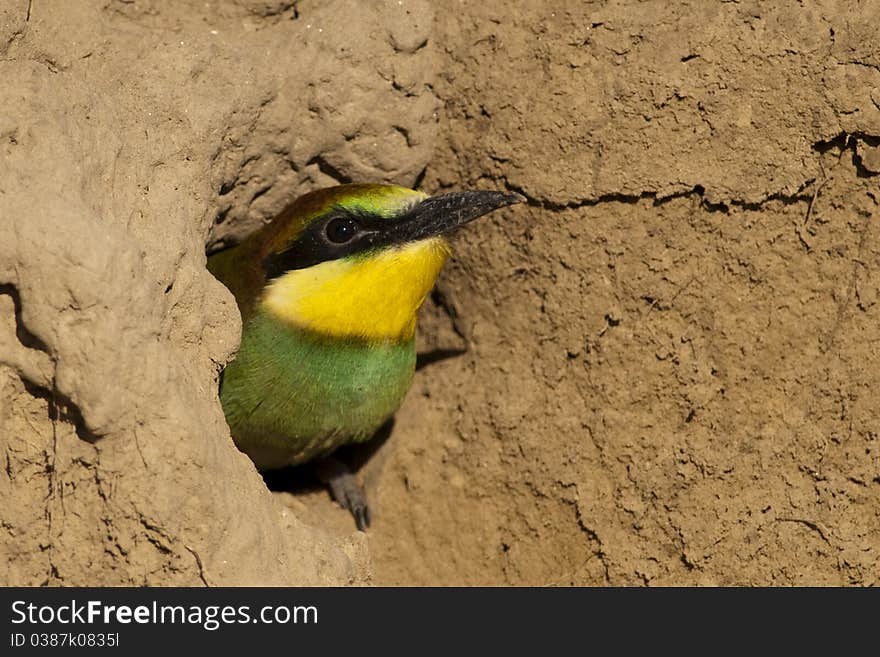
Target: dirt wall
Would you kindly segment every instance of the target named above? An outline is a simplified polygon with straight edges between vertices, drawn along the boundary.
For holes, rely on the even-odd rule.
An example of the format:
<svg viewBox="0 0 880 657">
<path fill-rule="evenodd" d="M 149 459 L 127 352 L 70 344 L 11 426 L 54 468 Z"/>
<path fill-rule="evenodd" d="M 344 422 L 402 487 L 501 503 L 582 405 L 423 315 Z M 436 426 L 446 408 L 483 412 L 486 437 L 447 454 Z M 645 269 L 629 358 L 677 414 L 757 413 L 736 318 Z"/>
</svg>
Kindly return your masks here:
<svg viewBox="0 0 880 657">
<path fill-rule="evenodd" d="M 0 582 L 16 584 L 877 584 L 880 549 L 880 414 L 876 402 L 880 373 L 878 205 L 880 201 L 880 3 L 868 2 L 390 2 L 248 0 L 181 3 L 115 0 L 64 5 L 20 0 L 0 7 L 0 427 L 4 467 L 0 468 Z M 272 493 L 231 442 L 217 398 L 217 375 L 236 349 L 240 326 L 232 298 L 204 269 L 204 253 L 245 235 L 303 190 L 350 180 L 388 180 L 436 191 L 477 187 L 515 190 L 529 200 L 468 227 L 421 319 L 420 350 L 464 353 L 421 368 L 390 438 L 362 469 L 375 521 L 364 536 L 319 488 Z"/>
<path fill-rule="evenodd" d="M 247 458 L 234 448 L 217 397 L 217 376 L 237 347 L 241 323 L 231 295 L 205 269 L 205 248 L 250 230 L 302 191 L 353 178 L 413 182 L 432 154 L 437 100 L 424 85 L 433 77 L 433 53 L 425 47 L 432 19 L 427 4 L 367 6 L 350 0 L 324 3 L 264 1 L 174 3 L 119 0 L 67 3 L 19 1 L 0 7 L 0 371 L 0 487 L 3 536 L 0 581 L 9 584 L 343 584 L 369 581 L 370 567 L 362 535 L 335 538 L 318 526 L 308 527 L 275 500 Z M 393 115 L 374 109 L 394 105 Z"/>
<path fill-rule="evenodd" d="M 880 549 L 880 305 L 880 207 L 880 38 L 877 2 L 641 2 L 468 3 L 436 12 L 442 56 L 436 89 L 444 104 L 440 144 L 425 181 L 426 188 L 501 187 L 524 193 L 530 205 L 494 216 L 463 236 L 440 287 L 466 329 L 470 352 L 421 371 L 376 484 L 380 507 L 371 545 L 377 580 L 384 583 L 554 584 L 877 584 Z M 443 312 L 422 323 L 428 335 L 456 347 Z"/>
</svg>

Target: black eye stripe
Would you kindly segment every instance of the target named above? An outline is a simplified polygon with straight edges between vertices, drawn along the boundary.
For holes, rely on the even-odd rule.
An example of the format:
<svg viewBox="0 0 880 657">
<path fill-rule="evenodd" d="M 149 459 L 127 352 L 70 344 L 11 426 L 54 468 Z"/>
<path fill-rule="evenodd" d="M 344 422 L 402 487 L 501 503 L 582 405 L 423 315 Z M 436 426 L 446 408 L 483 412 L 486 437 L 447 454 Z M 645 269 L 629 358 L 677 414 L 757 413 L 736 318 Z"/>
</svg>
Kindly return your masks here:
<svg viewBox="0 0 880 657">
<path fill-rule="evenodd" d="M 448 233 L 481 216 L 503 207 L 523 202 L 524 198 L 518 194 L 509 192 L 470 190 L 445 194 L 420 200 L 414 200 L 411 206 L 394 217 L 386 217 L 361 210 L 354 210 L 337 206 L 309 223 L 295 241 L 291 243 L 281 252 L 269 254 L 263 261 L 264 268 L 269 279 L 282 275 L 288 271 L 307 268 L 325 262 L 384 247 L 415 242 L 434 236 Z M 356 229 L 341 228 L 342 223 L 332 229 L 332 239 L 327 231 L 333 221 L 351 221 Z"/>
<path fill-rule="evenodd" d="M 470 190 L 445 194 L 417 201 L 394 217 L 385 217 L 365 211 L 336 207 L 309 223 L 296 240 L 279 253 L 270 254 L 262 261 L 268 278 L 273 278 L 292 270 L 307 268 L 323 262 L 337 259 L 378 248 L 415 242 L 452 231 L 477 218 L 502 207 L 523 202 L 524 198 L 518 194 L 509 192 Z M 334 240 L 329 237 L 327 229 L 331 222 L 350 220 L 356 227 L 350 236 L 349 228 L 333 229 Z"/>
<path fill-rule="evenodd" d="M 269 255 L 262 261 L 268 279 L 278 277 L 288 271 L 307 268 L 323 262 L 342 258 L 387 242 L 381 238 L 383 233 L 394 224 L 394 220 L 375 216 L 370 214 L 337 207 L 333 209 L 324 216 L 311 221 L 296 241 L 290 244 L 284 251 Z M 340 232 L 337 230 L 343 226 L 349 227 Z"/>
</svg>

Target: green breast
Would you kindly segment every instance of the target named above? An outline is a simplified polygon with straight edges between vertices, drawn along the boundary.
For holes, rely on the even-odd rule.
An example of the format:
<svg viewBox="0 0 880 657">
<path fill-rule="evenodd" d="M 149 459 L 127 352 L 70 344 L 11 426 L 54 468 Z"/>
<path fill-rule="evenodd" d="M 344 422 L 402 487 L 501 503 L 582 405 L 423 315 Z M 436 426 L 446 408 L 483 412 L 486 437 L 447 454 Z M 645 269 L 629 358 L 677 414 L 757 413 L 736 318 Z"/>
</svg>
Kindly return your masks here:
<svg viewBox="0 0 880 657">
<path fill-rule="evenodd" d="M 285 325 L 258 309 L 245 325 L 238 357 L 224 370 L 220 397 L 235 443 L 252 458 L 259 469 L 270 469 L 303 462 L 350 442 L 369 439 L 398 408 L 411 384 L 415 363 L 414 341 L 378 345 L 327 338 Z"/>
</svg>

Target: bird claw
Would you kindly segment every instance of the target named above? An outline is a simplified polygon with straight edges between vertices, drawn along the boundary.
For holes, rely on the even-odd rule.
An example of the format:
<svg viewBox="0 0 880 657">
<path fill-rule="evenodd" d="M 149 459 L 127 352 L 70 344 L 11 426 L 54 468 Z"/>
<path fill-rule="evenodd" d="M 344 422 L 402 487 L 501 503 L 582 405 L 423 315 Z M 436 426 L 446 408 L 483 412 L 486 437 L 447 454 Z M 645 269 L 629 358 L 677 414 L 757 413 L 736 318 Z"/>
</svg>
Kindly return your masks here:
<svg viewBox="0 0 880 657">
<path fill-rule="evenodd" d="M 350 512 L 354 518 L 358 530 L 365 532 L 370 525 L 371 520 L 369 507 L 367 503 L 365 492 L 354 476 L 345 465 L 338 461 L 326 459 L 319 469 L 319 477 L 327 485 L 334 500 L 342 507 Z"/>
<path fill-rule="evenodd" d="M 370 512 L 365 500 L 361 500 L 361 503 L 355 506 L 350 506 L 348 507 L 354 516 L 357 528 L 362 532 L 366 532 L 366 530 L 370 525 Z"/>
<path fill-rule="evenodd" d="M 352 473 L 346 473 L 333 479 L 328 483 L 332 497 L 341 506 L 350 511 L 354 518 L 358 530 L 365 531 L 370 524 L 370 513 L 365 494 Z"/>
</svg>

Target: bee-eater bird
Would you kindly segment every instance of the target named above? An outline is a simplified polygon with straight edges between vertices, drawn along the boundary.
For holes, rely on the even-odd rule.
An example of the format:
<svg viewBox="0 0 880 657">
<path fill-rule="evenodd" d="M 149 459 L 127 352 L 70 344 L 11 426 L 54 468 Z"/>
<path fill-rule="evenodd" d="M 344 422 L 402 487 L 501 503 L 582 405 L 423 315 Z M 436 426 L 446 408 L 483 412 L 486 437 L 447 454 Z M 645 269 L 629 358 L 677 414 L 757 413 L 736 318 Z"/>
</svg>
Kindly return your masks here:
<svg viewBox="0 0 880 657">
<path fill-rule="evenodd" d="M 369 525 L 369 512 L 364 494 L 349 469 L 328 455 L 343 444 L 368 440 L 396 412 L 411 384 L 416 364 L 415 337 L 417 313 L 451 251 L 445 236 L 453 230 L 493 210 L 523 201 L 518 194 L 490 191 L 465 191 L 430 197 L 421 192 L 397 186 L 370 184 L 348 184 L 308 193 L 291 203 L 275 220 L 236 246 L 209 257 L 208 269 L 233 292 L 242 316 L 243 328 L 239 352 L 223 373 L 219 397 L 235 443 L 263 471 L 323 458 L 317 471 L 336 501 L 353 513 L 359 530 Z"/>
</svg>

